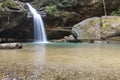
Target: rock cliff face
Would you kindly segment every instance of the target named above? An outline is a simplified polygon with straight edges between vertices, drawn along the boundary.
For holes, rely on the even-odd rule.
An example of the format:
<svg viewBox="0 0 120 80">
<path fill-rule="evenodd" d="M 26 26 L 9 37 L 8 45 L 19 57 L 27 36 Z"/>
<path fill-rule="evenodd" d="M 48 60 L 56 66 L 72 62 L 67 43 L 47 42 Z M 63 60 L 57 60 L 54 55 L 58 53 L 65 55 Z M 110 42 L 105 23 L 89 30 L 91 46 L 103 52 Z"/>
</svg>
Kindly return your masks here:
<svg viewBox="0 0 120 80">
<path fill-rule="evenodd" d="M 28 38 L 33 34 L 28 34 L 33 31 L 28 32 L 30 31 L 29 30 L 33 29 L 28 26 L 33 24 L 28 23 L 26 23 L 30 21 L 27 20 L 27 13 L 25 8 L 24 3 L 20 2 L 21 1 L 7 0 L 6 1 L 2 0 L 4 1 L 0 2 L 1 5 L 0 10 L 0 38 L 1 38 L 0 40 L 6 41 L 7 40 L 3 38 L 7 38 L 12 39 L 11 41 L 14 39 L 12 38 L 17 39 L 24 39 Z"/>
<path fill-rule="evenodd" d="M 71 27 L 72 29 L 72 26 L 87 18 L 95 17 L 99 17 L 104 15 L 104 8 L 103 3 L 102 1 L 104 0 L 64 0 L 60 1 L 54 0 L 53 1 L 51 0 L 52 3 L 49 2 L 51 1 L 45 0 L 44 2 L 40 1 L 42 2 L 38 3 L 37 7 L 39 8 L 40 3 L 41 3 L 41 7 L 44 7 L 44 10 L 47 14 L 45 18 L 44 17 L 44 21 L 46 25 L 46 27 L 51 31 L 47 33 L 50 33 L 48 34 L 50 38 L 54 38 L 58 39 L 63 37 L 64 36 L 69 35 L 70 31 L 68 33 L 68 26 L 69 28 Z M 120 4 L 120 1 L 118 0 L 105 0 L 105 4 L 107 12 L 107 16 L 108 15 L 114 10 L 118 8 Z M 61 30 L 63 30 L 62 32 L 66 33 L 65 34 L 65 35 L 63 34 L 59 31 L 58 30 L 59 26 Z M 55 32 L 57 35 L 52 36 Z M 51 30 L 49 29 L 52 28 Z"/>
<path fill-rule="evenodd" d="M 85 39 L 90 40 L 97 40 L 104 39 L 102 40 L 106 39 L 109 40 L 107 39 L 112 40 L 120 40 L 120 24 L 119 20 L 120 22 L 120 17 L 118 16 L 103 16 L 105 17 L 100 17 L 90 18 L 83 21 L 75 25 L 72 29 L 72 33 L 75 38 L 81 40 L 87 40 Z"/>
<path fill-rule="evenodd" d="M 41 1 L 36 3 L 38 4 L 34 5 L 38 10 L 42 10 L 46 12 L 46 16 L 44 18 L 45 25 L 48 39 L 59 39 L 70 34 L 72 26 L 83 20 L 87 18 L 96 16 L 100 16 L 104 15 L 103 4 L 102 0 L 50 0 L 38 0 Z M 12 5 L 7 2 L 7 4 L 9 4 L 5 9 L 4 7 L 6 6 L 6 2 L 4 6 L 3 4 L 4 0 L 1 0 L 0 3 L 0 38 L 16 38 L 20 40 L 21 39 L 33 39 L 33 22 L 32 18 L 28 19 L 27 18 L 26 9 L 25 11 L 24 3 L 20 2 L 21 1 L 25 2 L 31 0 L 18 0 L 20 1 L 14 0 L 5 0 L 11 2 L 15 4 L 12 4 Z M 118 8 L 120 4 L 120 1 L 118 0 L 105 0 L 107 11 L 108 16 L 112 11 Z M 94 36 L 94 38 L 99 38 L 98 36 Z M 96 35 L 96 33 L 98 34 L 100 32 L 94 32 Z M 1 5 L 2 2 L 2 7 Z M 98 24 L 93 24 L 96 25 Z"/>
<path fill-rule="evenodd" d="M 102 1 L 104 0 L 71 0 L 65 1 L 67 0 L 63 0 L 59 2 L 54 2 L 52 5 L 46 2 L 48 4 L 42 6 L 46 7 L 48 14 L 46 17 L 47 17 L 45 21 L 45 23 L 46 23 L 51 26 L 72 26 L 77 23 L 87 18 L 99 16 L 103 16 L 104 14 L 104 8 L 103 3 Z M 120 3 L 120 1 L 118 0 L 105 0 L 105 4 L 108 16 L 113 10 L 114 10 L 119 7 Z M 43 3 L 44 5 L 45 3 L 45 2 Z M 56 4 L 57 3 L 59 4 Z"/>
<path fill-rule="evenodd" d="M 15 1 L 10 0 L 10 1 L 7 0 L 6 2 L 4 1 L 1 3 L 2 7 L 1 5 L 0 12 L 0 33 L 2 31 L 6 31 L 4 30 L 12 28 L 18 25 L 20 25 L 21 22 L 26 18 L 26 14 L 25 11 L 24 6 L 21 2 Z M 6 3 L 6 7 L 5 5 Z"/>
</svg>

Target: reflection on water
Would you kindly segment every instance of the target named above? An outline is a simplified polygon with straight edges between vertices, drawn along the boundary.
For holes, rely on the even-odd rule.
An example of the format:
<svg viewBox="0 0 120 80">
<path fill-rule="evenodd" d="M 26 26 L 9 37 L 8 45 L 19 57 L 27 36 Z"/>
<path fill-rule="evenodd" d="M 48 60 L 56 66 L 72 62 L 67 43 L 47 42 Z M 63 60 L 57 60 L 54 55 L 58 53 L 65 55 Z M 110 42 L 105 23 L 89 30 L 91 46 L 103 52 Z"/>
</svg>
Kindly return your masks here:
<svg viewBox="0 0 120 80">
<path fill-rule="evenodd" d="M 120 45 L 118 44 L 89 44 L 81 43 L 83 44 L 77 43 L 57 43 L 41 44 L 37 44 L 29 43 L 22 46 L 24 46 L 23 49 L 19 50 L 0 50 L 0 62 L 2 63 L 6 62 L 11 63 L 9 62 L 22 63 L 28 63 L 39 64 L 43 64 L 51 62 L 56 63 L 73 63 L 71 64 L 80 63 L 90 63 L 107 64 L 120 64 Z"/>
<path fill-rule="evenodd" d="M 40 64 L 38 63 L 43 64 L 45 63 L 45 58 L 46 48 L 45 44 L 40 44 L 40 46 L 37 46 L 37 45 L 33 47 L 34 51 L 34 58 L 33 62 L 36 64 Z"/>
</svg>

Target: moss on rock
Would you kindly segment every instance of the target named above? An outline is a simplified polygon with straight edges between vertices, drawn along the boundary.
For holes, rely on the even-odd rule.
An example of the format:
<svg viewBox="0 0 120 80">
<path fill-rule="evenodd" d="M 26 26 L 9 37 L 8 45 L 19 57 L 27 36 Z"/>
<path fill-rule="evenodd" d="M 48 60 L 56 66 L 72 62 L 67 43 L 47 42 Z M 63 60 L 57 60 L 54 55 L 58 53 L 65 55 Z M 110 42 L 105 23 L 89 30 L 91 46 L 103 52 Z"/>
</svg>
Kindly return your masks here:
<svg viewBox="0 0 120 80">
<path fill-rule="evenodd" d="M 97 18 L 90 18 L 83 21 L 76 25 L 72 28 L 72 31 L 76 32 L 78 36 L 76 37 L 79 39 L 100 39 L 100 18 L 96 17 Z"/>
<path fill-rule="evenodd" d="M 101 36 L 104 37 L 106 37 L 112 34 L 120 33 L 120 17 L 118 16 L 106 16 L 102 17 L 102 29 L 101 27 L 102 31 Z"/>
<path fill-rule="evenodd" d="M 72 32 L 73 30 L 76 34 L 77 32 L 77 39 L 81 40 L 84 39 L 92 40 L 97 39 L 105 39 L 116 40 L 120 40 L 120 17 L 118 16 L 102 16 L 104 17 L 90 18 L 85 20 L 75 25 L 72 29 Z"/>
</svg>

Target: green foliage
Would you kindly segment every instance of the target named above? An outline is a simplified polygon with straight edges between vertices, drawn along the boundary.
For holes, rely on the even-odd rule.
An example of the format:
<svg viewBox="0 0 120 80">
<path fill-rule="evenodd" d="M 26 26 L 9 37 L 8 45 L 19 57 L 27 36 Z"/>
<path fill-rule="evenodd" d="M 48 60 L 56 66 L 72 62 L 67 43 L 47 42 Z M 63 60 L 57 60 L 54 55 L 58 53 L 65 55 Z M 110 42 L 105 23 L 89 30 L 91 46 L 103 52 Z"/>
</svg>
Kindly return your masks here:
<svg viewBox="0 0 120 80">
<path fill-rule="evenodd" d="M 56 5 L 52 5 L 50 6 L 46 6 L 45 12 L 48 12 L 46 13 L 51 14 L 57 11 L 57 9 Z"/>
<path fill-rule="evenodd" d="M 3 3 L 3 7 L 12 7 L 10 6 L 15 7 L 16 6 L 13 0 L 5 0 Z"/>
<path fill-rule="evenodd" d="M 66 17 L 66 13 L 63 13 L 64 11 L 72 9 L 74 5 L 75 6 L 77 4 L 77 0 L 39 0 L 33 3 L 34 7 L 38 8 L 38 9 L 42 7 L 45 7 L 45 12 L 46 12 L 48 16 L 52 17 L 56 17 L 56 18 L 60 17 L 64 18 L 65 15 Z"/>
<path fill-rule="evenodd" d="M 120 6 L 118 9 L 113 11 L 111 14 L 113 16 L 120 16 Z"/>
<path fill-rule="evenodd" d="M 71 7 L 77 4 L 77 1 L 75 0 L 40 0 L 36 2 L 36 6 L 40 8 L 40 7 L 47 6 L 56 5 L 58 7 L 63 8 L 67 7 Z"/>
<path fill-rule="evenodd" d="M 2 7 L 3 3 L 0 3 L 0 10 Z"/>
<path fill-rule="evenodd" d="M 41 0 L 37 2 L 36 5 L 37 8 L 44 7 L 45 7 L 45 12 L 49 15 L 56 16 L 54 17 L 59 17 L 64 15 L 65 14 L 61 13 L 61 9 L 63 13 L 63 11 L 67 8 L 70 8 L 75 5 L 76 1 L 74 0 Z"/>
<path fill-rule="evenodd" d="M 64 1 L 60 1 L 62 2 L 58 4 L 58 6 L 63 8 L 68 7 L 72 7 L 74 2 L 76 1 L 72 0 L 62 0 Z"/>
<path fill-rule="evenodd" d="M 46 6 L 45 11 L 48 15 L 52 15 L 56 17 L 59 17 L 60 16 L 60 12 L 58 10 L 56 5 L 52 5 L 50 6 Z"/>
<path fill-rule="evenodd" d="M 1 2 L 0 3 L 0 8 L 5 8 L 12 7 L 16 7 L 16 5 L 13 0 L 5 0 Z"/>
<path fill-rule="evenodd" d="M 35 1 L 35 5 L 39 8 L 44 6 L 55 5 L 57 4 L 59 0 L 37 0 L 39 1 Z"/>
</svg>

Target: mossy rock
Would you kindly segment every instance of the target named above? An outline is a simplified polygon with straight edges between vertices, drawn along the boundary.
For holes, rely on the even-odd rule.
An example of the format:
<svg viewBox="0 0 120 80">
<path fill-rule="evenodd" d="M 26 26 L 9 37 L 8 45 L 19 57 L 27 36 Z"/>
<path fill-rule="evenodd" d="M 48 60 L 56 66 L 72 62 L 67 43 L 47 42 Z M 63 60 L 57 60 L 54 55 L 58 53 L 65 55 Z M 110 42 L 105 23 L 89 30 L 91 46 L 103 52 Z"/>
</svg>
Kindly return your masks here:
<svg viewBox="0 0 120 80">
<path fill-rule="evenodd" d="M 104 37 L 105 37 L 112 34 L 120 32 L 120 16 L 103 16 L 102 19 L 102 29 L 101 33 L 102 31 L 101 36 Z"/>
<path fill-rule="evenodd" d="M 100 26 L 101 28 L 100 23 L 100 18 L 99 17 L 95 17 L 93 18 L 89 18 L 79 23 L 72 28 L 72 32 L 78 33 L 77 34 L 77 39 L 100 39 L 101 38 L 100 35 Z"/>
<path fill-rule="evenodd" d="M 116 41 L 120 40 L 120 17 L 118 16 L 102 16 L 104 17 L 99 17 L 89 18 L 77 24 L 72 28 L 72 32 L 76 33 L 77 35 L 77 39 L 81 40 L 83 39 L 92 40 L 101 39 L 114 40 L 118 40 Z"/>
</svg>

